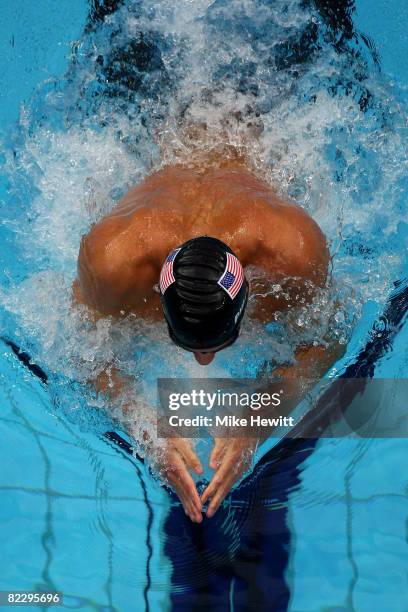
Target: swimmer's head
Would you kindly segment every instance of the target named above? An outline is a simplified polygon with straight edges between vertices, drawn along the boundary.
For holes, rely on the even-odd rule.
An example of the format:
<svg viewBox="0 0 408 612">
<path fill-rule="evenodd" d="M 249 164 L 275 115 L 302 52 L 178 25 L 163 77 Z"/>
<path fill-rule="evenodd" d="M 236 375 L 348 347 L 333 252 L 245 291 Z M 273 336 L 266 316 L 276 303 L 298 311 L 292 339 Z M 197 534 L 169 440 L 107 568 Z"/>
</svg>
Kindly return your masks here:
<svg viewBox="0 0 408 612">
<path fill-rule="evenodd" d="M 238 336 L 248 297 L 248 284 L 241 265 L 229 247 L 218 239 L 205 236 L 192 239 L 173 250 L 167 257 L 162 268 L 159 285 L 163 310 L 168 326 L 170 336 L 177 345 L 195 354 L 197 361 L 203 365 L 209 364 L 216 352 L 232 344 Z"/>
</svg>

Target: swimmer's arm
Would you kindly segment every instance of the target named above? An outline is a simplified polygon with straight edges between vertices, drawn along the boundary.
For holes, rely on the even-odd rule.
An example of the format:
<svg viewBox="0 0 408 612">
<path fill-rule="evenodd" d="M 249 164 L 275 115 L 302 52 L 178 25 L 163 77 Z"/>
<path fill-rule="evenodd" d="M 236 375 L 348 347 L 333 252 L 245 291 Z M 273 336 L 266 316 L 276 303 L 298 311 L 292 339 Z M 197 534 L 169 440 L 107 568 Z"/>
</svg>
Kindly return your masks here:
<svg viewBox="0 0 408 612">
<path fill-rule="evenodd" d="M 146 307 L 146 303 L 157 296 L 154 291 L 154 286 L 159 277 L 161 260 L 159 251 L 163 240 L 162 236 L 163 232 L 160 223 L 153 224 L 153 229 L 148 225 L 148 221 L 140 212 L 134 214 L 131 218 L 118 216 L 108 216 L 95 225 L 81 240 L 77 264 L 77 277 L 73 288 L 78 300 L 103 316 L 109 315 L 118 317 L 126 313 L 138 311 Z"/>
<path fill-rule="evenodd" d="M 294 408 L 301 399 L 307 389 L 305 385 L 314 383 L 324 375 L 334 362 L 344 354 L 345 346 L 335 343 L 328 347 L 320 346 L 305 346 L 299 347 L 295 354 L 295 363 L 288 366 L 278 366 L 273 373 L 274 379 L 283 381 L 290 401 L 285 403 L 287 413 Z M 105 394 L 111 401 L 125 394 L 130 387 L 133 379 L 125 375 L 112 365 L 108 364 L 105 369 L 92 380 L 92 384 L 97 392 Z M 134 411 L 134 407 L 131 402 L 124 405 L 125 416 Z M 304 385 L 298 381 L 305 381 Z"/>
<path fill-rule="evenodd" d="M 201 463 L 193 449 L 189 440 L 181 438 L 168 438 L 165 450 L 155 461 L 155 466 L 159 471 L 175 489 L 186 513 L 192 521 L 198 523 L 202 522 L 201 503 L 193 478 L 189 472 L 190 469 L 200 475 L 203 471 Z M 116 367 L 109 366 L 93 380 L 93 385 L 97 391 L 104 394 L 112 400 L 125 394 L 131 383 L 131 378 L 120 373 Z M 122 403 L 122 410 L 125 420 L 128 424 L 127 429 L 132 437 L 132 423 L 137 417 L 137 408 L 132 401 Z M 147 430 L 143 434 L 144 444 L 148 451 L 156 455 L 152 442 Z"/>
<path fill-rule="evenodd" d="M 113 401 L 123 395 L 127 389 L 131 389 L 132 378 L 123 374 L 113 364 L 108 363 L 98 375 L 88 381 L 93 386 L 97 393 L 102 393 L 107 396 L 109 400 Z M 90 305 L 83 295 L 77 278 L 73 283 L 72 288 L 72 294 L 71 299 L 73 307 L 80 305 L 86 306 L 85 315 L 90 322 L 95 323 L 106 316 Z"/>
<path fill-rule="evenodd" d="M 295 354 L 295 363 L 288 366 L 279 366 L 274 370 L 273 375 L 288 381 L 291 380 L 307 379 L 314 380 L 321 378 L 328 370 L 345 352 L 345 346 L 336 342 L 332 342 L 327 346 L 320 345 L 316 346 L 311 345 L 299 347 Z"/>
<path fill-rule="evenodd" d="M 80 286 L 78 279 L 77 279 L 72 283 L 72 288 L 71 303 L 73 308 L 78 305 L 82 305 L 87 307 L 86 312 L 87 319 L 92 322 L 95 323 L 100 319 L 106 316 L 94 308 L 89 305 L 83 295 Z"/>
<path fill-rule="evenodd" d="M 327 346 L 319 345 L 300 346 L 295 353 L 295 360 L 293 364 L 285 366 L 279 366 L 273 370 L 273 380 L 281 383 L 284 390 L 284 400 L 279 407 L 279 416 L 287 416 L 304 398 L 307 393 L 313 388 L 317 381 L 321 379 L 337 360 L 341 358 L 345 351 L 345 345 L 332 341 Z M 264 435 L 259 437 L 259 441 L 262 442 L 268 437 L 267 431 Z M 277 416 L 276 408 L 272 408 L 274 413 L 270 416 Z M 266 412 L 269 409 L 262 409 Z M 259 410 L 259 414 L 263 411 Z"/>
<path fill-rule="evenodd" d="M 265 214 L 257 219 L 256 232 L 252 242 L 258 245 L 249 262 L 264 270 L 277 287 L 281 287 L 277 293 L 263 290 L 262 279 L 258 294 L 257 307 L 254 312 L 254 316 L 265 322 L 270 320 L 270 313 L 277 311 L 283 311 L 298 305 L 312 302 L 318 289 L 325 286 L 327 280 L 330 256 L 325 237 L 316 222 L 298 206 L 281 204 L 280 207 L 284 212 L 278 215 L 274 214 Z M 259 234 L 262 238 L 259 242 Z"/>
<path fill-rule="evenodd" d="M 254 436 L 234 438 L 216 438 L 210 458 L 210 467 L 215 470 L 214 476 L 202 496 L 202 504 L 209 502 L 207 510 L 207 517 L 212 517 L 234 484 L 248 468 L 253 454 L 258 443 L 263 441 L 267 438 L 267 434 L 262 435 L 262 429 Z M 328 347 L 320 346 L 312 346 L 300 347 L 295 354 L 296 361 L 293 365 L 277 367 L 274 371 L 274 376 L 281 380 L 285 390 L 285 404 L 279 408 L 280 416 L 286 416 L 298 404 L 317 379 L 321 378 L 327 371 L 344 353 L 345 346 L 335 343 Z M 267 416 L 264 409 L 256 413 Z M 277 416 L 275 407 L 272 416 Z M 261 392 L 269 390 L 262 388 Z M 304 380 L 304 384 L 299 383 Z"/>
<path fill-rule="evenodd" d="M 198 523 L 202 522 L 201 503 L 193 478 L 188 470 L 192 470 L 199 474 L 203 472 L 202 466 L 191 445 L 190 441 L 182 438 L 168 439 L 165 450 L 157 461 L 157 467 L 176 491 L 186 513 L 192 521 Z M 130 394 L 132 387 L 132 378 L 123 374 L 113 364 L 107 364 L 103 371 L 89 381 L 98 393 L 103 393 L 111 402 Z M 133 401 L 122 401 L 121 409 L 124 419 L 124 425 L 131 437 L 134 435 L 132 424 L 138 416 L 137 407 Z M 143 435 L 145 445 L 148 452 L 155 452 L 154 446 L 146 430 Z"/>
<path fill-rule="evenodd" d="M 188 470 L 192 470 L 199 474 L 203 471 L 201 464 L 189 441 L 181 438 L 168 439 L 167 446 L 159 461 L 158 467 L 164 474 L 170 484 L 174 487 L 186 513 L 192 521 L 198 523 L 202 522 L 201 503 L 193 478 Z M 132 394 L 132 378 L 123 374 L 112 364 L 106 364 L 105 368 L 96 376 L 88 381 L 98 393 L 102 393 L 112 402 L 122 397 L 124 398 Z M 106 315 L 89 306 L 82 294 L 78 281 L 73 282 L 72 305 L 81 304 L 88 306 L 86 312 L 89 319 L 95 323 Z M 132 424 L 137 418 L 137 406 L 130 400 L 121 402 L 121 411 L 125 421 L 124 425 L 130 436 L 134 435 Z M 143 434 L 144 442 L 148 451 L 155 452 L 147 430 Z"/>
</svg>

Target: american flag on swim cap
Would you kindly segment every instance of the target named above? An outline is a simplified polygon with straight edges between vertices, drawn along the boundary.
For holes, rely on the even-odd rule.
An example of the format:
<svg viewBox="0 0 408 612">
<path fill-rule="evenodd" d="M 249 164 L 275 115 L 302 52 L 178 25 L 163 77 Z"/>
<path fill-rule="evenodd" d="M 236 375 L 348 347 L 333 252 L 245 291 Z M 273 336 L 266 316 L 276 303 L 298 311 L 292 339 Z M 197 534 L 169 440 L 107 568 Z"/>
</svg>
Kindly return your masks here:
<svg viewBox="0 0 408 612">
<path fill-rule="evenodd" d="M 218 283 L 228 294 L 233 300 L 238 293 L 243 283 L 244 275 L 242 266 L 238 259 L 233 255 L 227 252 L 226 255 L 227 258 L 226 267 L 218 282 Z"/>
<path fill-rule="evenodd" d="M 170 252 L 165 261 L 162 268 L 160 275 L 159 284 L 161 293 L 164 294 L 166 290 L 175 280 L 173 272 L 173 267 L 174 261 L 178 253 L 182 249 L 178 248 Z"/>
</svg>

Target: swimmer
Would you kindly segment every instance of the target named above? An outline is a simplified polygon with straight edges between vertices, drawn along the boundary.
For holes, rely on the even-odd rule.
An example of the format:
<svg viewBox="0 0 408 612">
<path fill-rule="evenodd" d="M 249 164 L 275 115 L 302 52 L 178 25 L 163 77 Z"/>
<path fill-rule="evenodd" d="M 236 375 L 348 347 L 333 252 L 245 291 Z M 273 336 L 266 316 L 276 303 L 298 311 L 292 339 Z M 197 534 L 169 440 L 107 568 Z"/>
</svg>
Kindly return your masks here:
<svg viewBox="0 0 408 612">
<path fill-rule="evenodd" d="M 251 301 L 250 316 L 264 322 L 271 321 L 274 313 L 312 300 L 316 290 L 325 285 L 328 270 L 329 254 L 324 235 L 313 219 L 299 207 L 278 197 L 267 183 L 247 168 L 244 162 L 237 158 L 229 161 L 204 161 L 196 166 L 167 166 L 153 173 L 128 192 L 118 204 L 82 238 L 78 260 L 78 276 L 72 287 L 76 301 L 88 306 L 96 319 L 108 315 L 119 318 L 131 313 L 152 321 L 165 318 L 171 340 L 204 366 L 212 362 L 218 352 L 238 341 L 240 326 L 252 289 L 245 275 L 245 267 L 254 266 L 265 274 L 265 285 L 257 278 L 256 296 Z M 201 464 L 188 439 L 169 439 L 162 466 L 191 520 L 201 522 L 203 504 L 208 502 L 207 516 L 211 517 L 247 467 L 243 457 L 249 457 L 257 440 L 250 439 L 216 439 L 210 459 L 210 467 L 216 470 L 213 478 L 200 499 L 190 472 L 203 473 Z M 337 352 L 320 346 L 302 347 L 297 350 L 295 365 L 277 368 L 278 375 L 288 379 L 321 377 L 337 356 Z M 94 382 L 97 390 L 113 395 L 121 393 L 126 382 L 119 372 L 108 369 Z M 278 293 L 268 293 L 271 279 L 283 289 Z M 137 420 L 137 406 L 128 408 Z"/>
</svg>

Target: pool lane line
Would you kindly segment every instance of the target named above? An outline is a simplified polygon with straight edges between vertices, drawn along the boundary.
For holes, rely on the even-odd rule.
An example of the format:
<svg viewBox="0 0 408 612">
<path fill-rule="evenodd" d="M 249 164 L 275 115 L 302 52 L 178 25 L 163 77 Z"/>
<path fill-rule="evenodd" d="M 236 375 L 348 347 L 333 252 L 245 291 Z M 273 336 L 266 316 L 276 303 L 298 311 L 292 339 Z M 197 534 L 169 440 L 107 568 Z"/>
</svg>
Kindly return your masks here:
<svg viewBox="0 0 408 612">
<path fill-rule="evenodd" d="M 149 500 L 146 487 L 140 467 L 139 462 L 144 463 L 143 459 L 136 453 L 136 449 L 127 441 L 114 431 L 108 431 L 100 438 L 112 443 L 125 453 L 124 458 L 129 461 L 136 470 L 139 482 L 143 493 L 143 497 L 148 513 L 146 536 L 146 547 L 147 551 L 146 568 L 146 583 L 143 591 L 143 595 L 145 606 L 145 612 L 150 612 L 150 606 L 148 596 L 152 584 L 150 567 L 153 554 L 153 549 L 151 533 L 153 524 L 154 516 L 153 508 Z M 137 460 L 131 461 L 130 457 Z"/>
<path fill-rule="evenodd" d="M 151 579 L 150 564 L 153 553 L 153 549 L 151 537 L 151 530 L 153 523 L 153 509 L 148 499 L 146 486 L 143 479 L 140 469 L 135 460 L 131 462 L 136 469 L 139 481 L 142 489 L 144 501 L 148 511 L 148 515 L 146 541 L 147 554 L 146 569 L 146 584 L 144 588 L 144 599 L 146 612 L 150 612 L 150 607 L 148 599 L 148 594 L 151 587 Z M 31 361 L 30 355 L 24 351 L 14 342 L 5 337 L 0 337 L 1 340 L 9 347 L 20 362 L 37 378 L 45 385 L 48 385 L 48 376 L 41 367 Z M 100 438 L 108 440 L 117 446 L 129 456 L 143 463 L 143 459 L 137 455 L 133 446 L 117 433 L 113 431 L 108 431 Z"/>
<path fill-rule="evenodd" d="M 48 385 L 48 376 L 42 368 L 31 360 L 31 356 L 14 342 L 6 337 L 2 336 L 0 339 L 9 347 L 20 362 L 25 367 L 37 378 L 45 385 Z M 136 453 L 136 449 L 132 445 L 116 432 L 112 431 L 107 431 L 102 435 L 129 455 L 134 457 L 143 462 L 143 459 Z"/>
<path fill-rule="evenodd" d="M 31 361 L 31 357 L 27 352 L 23 350 L 14 342 L 3 336 L 0 338 L 7 346 L 11 348 L 13 353 L 24 366 L 37 378 L 46 386 L 48 383 L 48 376 L 40 366 Z M 133 446 L 117 433 L 113 431 L 106 431 L 103 436 L 119 447 L 129 455 L 136 457 L 143 462 L 143 459 L 135 454 L 136 450 Z"/>
<path fill-rule="evenodd" d="M 48 383 L 48 376 L 41 367 L 31 361 L 31 357 L 28 353 L 24 351 L 14 342 L 6 337 L 2 336 L 0 338 L 5 344 L 11 348 L 13 352 L 22 364 L 35 376 L 45 385 Z"/>
<path fill-rule="evenodd" d="M 104 439 L 105 438 L 117 446 L 126 453 L 131 456 L 135 458 L 139 459 L 139 461 L 143 462 L 143 460 L 137 453 L 135 448 L 127 441 L 116 432 L 114 431 L 108 431 L 103 434 Z"/>
</svg>

